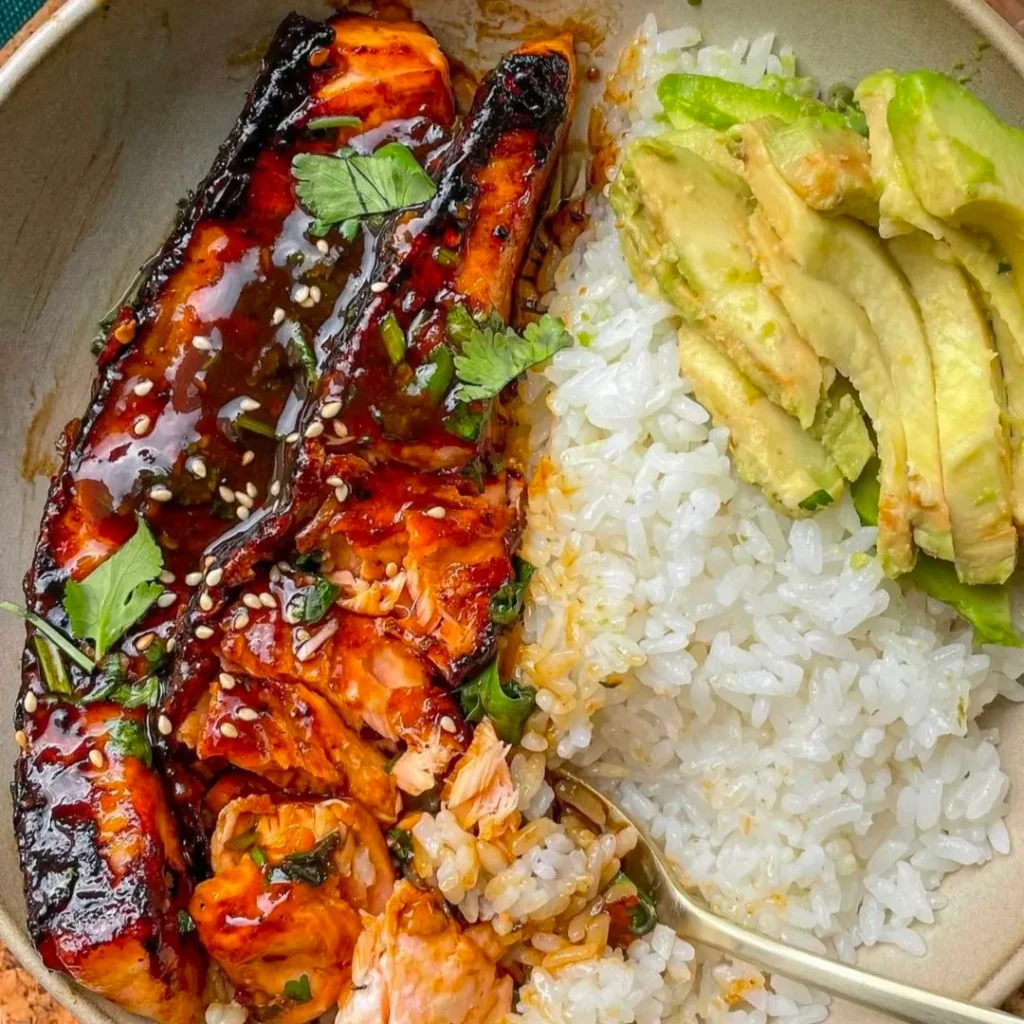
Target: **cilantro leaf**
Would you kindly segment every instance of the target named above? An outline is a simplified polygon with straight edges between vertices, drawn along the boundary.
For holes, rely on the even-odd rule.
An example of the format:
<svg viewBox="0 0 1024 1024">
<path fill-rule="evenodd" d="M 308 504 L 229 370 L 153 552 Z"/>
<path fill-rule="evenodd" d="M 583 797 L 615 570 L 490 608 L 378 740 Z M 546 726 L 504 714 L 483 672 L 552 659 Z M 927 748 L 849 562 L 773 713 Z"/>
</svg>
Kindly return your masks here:
<svg viewBox="0 0 1024 1024">
<path fill-rule="evenodd" d="M 539 322 L 528 325 L 521 336 L 508 326 L 499 330 L 492 324 L 474 329 L 463 345 L 461 353 L 455 356 L 456 375 L 461 383 L 455 392 L 456 398 L 464 402 L 492 398 L 523 372 L 572 344 L 572 338 L 560 321 L 546 314 Z"/>
<path fill-rule="evenodd" d="M 25 619 L 32 625 L 45 637 L 61 650 L 76 664 L 85 671 L 91 673 L 96 667 L 94 662 L 89 658 L 62 632 L 40 616 L 22 607 L 7 601 L 0 601 L 0 609 Z"/>
<path fill-rule="evenodd" d="M 513 624 L 517 621 L 522 610 L 526 589 L 535 571 L 535 567 L 525 560 L 515 557 L 515 577 L 500 587 L 491 598 L 489 609 L 491 622 L 505 626 Z"/>
<path fill-rule="evenodd" d="M 820 489 L 799 502 L 799 507 L 806 511 L 814 511 L 832 504 L 834 500 L 832 496 L 827 490 Z"/>
<path fill-rule="evenodd" d="M 284 996 L 295 1003 L 305 1003 L 311 1001 L 312 996 L 309 978 L 307 974 L 302 974 L 300 978 L 287 981 L 284 986 Z"/>
<path fill-rule="evenodd" d="M 298 154 L 293 159 L 292 172 L 296 182 L 296 192 L 304 207 L 322 223 L 334 223 L 406 209 L 429 201 L 436 193 L 436 186 L 407 147 L 399 143 L 389 143 L 367 157 L 345 149 L 341 155 Z"/>
<path fill-rule="evenodd" d="M 112 676 L 102 685 L 93 690 L 88 696 L 83 699 L 83 703 L 91 703 L 102 700 L 108 700 L 122 705 L 127 709 L 142 707 L 156 707 L 160 697 L 160 685 L 157 676 L 151 675 L 134 684 Z"/>
<path fill-rule="evenodd" d="M 482 673 L 456 691 L 465 717 L 469 722 L 480 722 L 485 715 L 492 721 L 499 736 L 506 743 L 517 743 L 521 739 L 524 727 L 535 706 L 535 695 L 533 689 L 523 688 L 515 682 L 501 683 L 498 673 L 498 663 L 496 658 Z"/>
<path fill-rule="evenodd" d="M 141 761 L 148 767 L 152 767 L 152 750 L 144 729 L 140 723 L 133 719 L 114 719 L 110 724 L 106 746 L 107 751 L 112 751 L 123 757 L 134 757 Z"/>
<path fill-rule="evenodd" d="M 147 526 L 140 520 L 135 534 L 123 545 L 81 581 L 70 581 L 66 587 L 64 603 L 74 635 L 80 639 L 90 638 L 94 641 L 96 658 L 100 659 L 117 639 L 144 614 L 162 593 L 163 588 L 156 580 L 163 567 L 162 553 Z"/>
<path fill-rule="evenodd" d="M 322 576 L 316 576 L 313 583 L 297 590 L 287 603 L 291 621 L 310 624 L 318 622 L 325 616 L 338 596 L 339 588 Z"/>
<path fill-rule="evenodd" d="M 274 882 L 289 881 L 304 882 L 312 886 L 322 886 L 330 874 L 333 863 L 333 855 L 340 842 L 340 834 L 336 831 L 326 836 L 318 842 L 308 851 L 287 855 L 271 872 L 270 880 Z"/>
</svg>

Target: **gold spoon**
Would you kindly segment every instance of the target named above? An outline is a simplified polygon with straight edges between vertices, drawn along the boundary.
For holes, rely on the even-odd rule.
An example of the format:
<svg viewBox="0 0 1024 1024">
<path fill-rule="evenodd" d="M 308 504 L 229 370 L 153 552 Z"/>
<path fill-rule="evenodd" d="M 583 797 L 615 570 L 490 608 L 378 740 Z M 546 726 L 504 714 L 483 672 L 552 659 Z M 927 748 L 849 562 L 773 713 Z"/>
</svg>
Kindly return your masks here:
<svg viewBox="0 0 1024 1024">
<path fill-rule="evenodd" d="M 560 781 L 559 787 L 571 804 L 574 786 L 601 803 L 609 823 L 618 827 L 633 825 L 640 837 L 637 847 L 629 856 L 631 873 L 640 875 L 655 904 L 659 923 L 673 929 L 681 938 L 710 947 L 860 1005 L 885 1013 L 910 1024 L 1021 1024 L 1020 1019 L 997 1010 L 946 997 L 783 944 L 713 913 L 683 890 L 644 827 L 573 770 L 565 765 L 548 769 Z"/>
</svg>

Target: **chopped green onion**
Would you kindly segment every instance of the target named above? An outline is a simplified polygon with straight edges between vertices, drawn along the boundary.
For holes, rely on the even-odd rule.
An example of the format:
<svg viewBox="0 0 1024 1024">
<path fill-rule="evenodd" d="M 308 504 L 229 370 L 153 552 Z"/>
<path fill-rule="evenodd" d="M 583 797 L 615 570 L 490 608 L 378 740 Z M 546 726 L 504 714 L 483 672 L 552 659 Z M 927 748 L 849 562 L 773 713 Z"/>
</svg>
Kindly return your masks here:
<svg viewBox="0 0 1024 1024">
<path fill-rule="evenodd" d="M 273 426 L 255 418 L 247 415 L 240 415 L 234 420 L 236 427 L 270 438 L 277 439 L 277 433 Z"/>
<path fill-rule="evenodd" d="M 306 126 L 307 130 L 316 131 L 338 128 L 358 128 L 362 126 L 362 120 L 358 117 L 350 115 L 330 115 L 310 119 Z"/>
<path fill-rule="evenodd" d="M 253 845 L 248 852 L 250 857 L 256 865 L 262 869 L 267 863 L 267 858 L 262 848 L 257 845 Z"/>
<path fill-rule="evenodd" d="M 475 411 L 469 403 L 458 402 L 450 413 L 443 418 L 443 425 L 446 431 L 467 441 L 477 441 L 487 413 Z"/>
<path fill-rule="evenodd" d="M 380 330 L 389 357 L 393 365 L 397 365 L 403 361 L 406 349 L 406 338 L 393 312 L 389 311 L 382 319 L 380 323 Z"/>
<path fill-rule="evenodd" d="M 314 388 L 318 382 L 319 370 L 315 354 L 299 323 L 292 322 L 289 328 L 289 336 L 287 347 L 290 355 L 302 368 L 305 374 L 307 384 L 310 388 Z"/>
<path fill-rule="evenodd" d="M 61 650 L 84 671 L 91 673 L 95 668 L 95 663 L 89 658 L 65 635 L 47 621 L 35 613 L 7 601 L 0 601 L 0 609 L 16 615 L 26 620 L 42 633 L 49 640 Z"/>
<path fill-rule="evenodd" d="M 258 837 L 257 829 L 253 826 L 246 830 L 233 836 L 224 843 L 225 848 L 232 851 L 241 852 L 245 852 L 251 848 L 256 844 Z"/>
<path fill-rule="evenodd" d="M 436 261 L 443 266 L 448 267 L 453 267 L 458 263 L 459 255 L 456 251 L 446 247 L 438 247 L 435 251 L 434 256 Z"/>
<path fill-rule="evenodd" d="M 53 644 L 39 632 L 33 638 L 33 642 L 47 689 L 51 692 L 68 695 L 72 694 L 73 690 L 60 654 Z"/>
<path fill-rule="evenodd" d="M 303 974 L 299 979 L 290 980 L 285 983 L 284 992 L 285 997 L 296 1003 L 306 1003 L 312 1001 L 312 996 L 309 978 L 307 974 Z"/>
</svg>

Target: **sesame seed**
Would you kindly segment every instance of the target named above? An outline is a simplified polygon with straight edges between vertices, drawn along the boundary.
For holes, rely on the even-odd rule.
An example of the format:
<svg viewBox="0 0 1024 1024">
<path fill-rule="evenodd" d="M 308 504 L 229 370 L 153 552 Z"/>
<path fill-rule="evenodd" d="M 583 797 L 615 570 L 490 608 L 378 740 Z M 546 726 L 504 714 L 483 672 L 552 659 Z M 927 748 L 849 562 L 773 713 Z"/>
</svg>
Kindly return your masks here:
<svg viewBox="0 0 1024 1024">
<path fill-rule="evenodd" d="M 372 293 L 379 294 L 387 290 L 388 286 L 386 282 L 382 281 L 376 281 L 370 284 L 370 289 Z"/>
<path fill-rule="evenodd" d="M 20 729 L 15 732 L 15 739 L 17 744 L 20 748 L 25 749 L 28 747 L 28 739 L 25 731 Z"/>
<path fill-rule="evenodd" d="M 151 427 L 152 423 L 150 416 L 143 414 L 135 418 L 132 425 L 133 433 L 137 436 L 143 436 L 148 433 Z"/>
<path fill-rule="evenodd" d="M 223 577 L 223 569 L 218 567 L 209 571 L 206 578 L 207 585 L 213 587 L 218 585 L 221 581 Z"/>
<path fill-rule="evenodd" d="M 262 606 L 269 608 L 275 608 L 277 603 L 273 595 L 268 590 L 259 594 L 259 600 Z"/>
<path fill-rule="evenodd" d="M 203 611 L 208 612 L 212 610 L 214 606 L 214 601 L 208 591 L 204 591 L 200 596 L 199 605 Z"/>
<path fill-rule="evenodd" d="M 250 517 L 250 509 L 240 504 L 236 509 L 236 515 L 239 520 L 244 522 Z"/>
<path fill-rule="evenodd" d="M 177 600 L 177 595 L 172 592 L 168 591 L 161 594 L 156 601 L 158 607 L 167 609 L 172 606 Z"/>
<path fill-rule="evenodd" d="M 198 586 L 202 581 L 203 577 L 201 572 L 196 571 L 190 573 L 185 576 L 185 584 L 192 587 Z"/>
<path fill-rule="evenodd" d="M 213 346 L 209 337 L 201 335 L 193 337 L 191 344 L 197 351 L 208 352 L 212 351 Z"/>
<path fill-rule="evenodd" d="M 224 722 L 219 726 L 219 730 L 222 736 L 229 739 L 233 739 L 237 738 L 239 734 L 237 729 L 231 722 Z"/>
<path fill-rule="evenodd" d="M 398 566 L 396 562 L 392 561 L 385 566 L 385 573 L 388 578 L 394 578 L 398 571 Z"/>
<path fill-rule="evenodd" d="M 243 604 L 247 607 L 255 610 L 262 607 L 259 597 L 257 594 L 249 592 L 244 594 L 242 598 Z"/>
<path fill-rule="evenodd" d="M 255 721 L 260 717 L 259 712 L 251 708 L 243 707 L 237 711 L 237 716 L 240 720 L 247 721 Z"/>
<path fill-rule="evenodd" d="M 425 513 L 428 517 L 439 520 L 445 518 L 446 514 L 445 508 L 441 506 L 435 506 L 425 511 Z"/>
<path fill-rule="evenodd" d="M 285 443 L 290 444 L 295 444 L 299 439 L 301 435 L 297 432 L 292 432 L 285 436 Z"/>
<path fill-rule="evenodd" d="M 269 578 L 272 583 L 279 583 L 282 578 L 282 574 L 279 568 L 275 565 L 269 570 Z"/>
<path fill-rule="evenodd" d="M 320 420 L 315 420 L 304 430 L 304 436 L 308 439 L 316 438 L 323 434 L 325 428 L 323 422 Z"/>
<path fill-rule="evenodd" d="M 335 488 L 335 498 L 340 503 L 344 503 L 349 496 L 350 490 L 347 484 L 343 483 Z"/>
<path fill-rule="evenodd" d="M 262 407 L 259 401 L 248 396 L 243 396 L 239 402 L 239 407 L 245 412 L 250 412 L 255 411 Z"/>
<path fill-rule="evenodd" d="M 287 561 L 281 560 L 276 563 L 276 567 L 283 573 L 289 573 L 292 571 L 292 567 Z"/>
<path fill-rule="evenodd" d="M 297 285 L 292 293 L 292 299 L 297 303 L 301 304 L 309 299 L 310 287 L 306 285 Z"/>
<path fill-rule="evenodd" d="M 272 325 L 276 326 L 283 322 L 286 316 L 284 309 L 280 307 L 276 307 L 273 312 L 271 319 Z"/>
<path fill-rule="evenodd" d="M 323 238 L 317 240 L 316 246 L 319 252 L 325 255 L 329 253 L 330 249 L 329 243 Z"/>
<path fill-rule="evenodd" d="M 337 416 L 340 412 L 342 408 L 342 401 L 333 400 L 323 404 L 320 410 L 320 414 L 323 419 L 331 419 Z"/>
<path fill-rule="evenodd" d="M 135 395 L 139 397 L 144 397 L 152 391 L 154 385 L 151 380 L 143 380 L 136 384 L 133 389 Z"/>
<path fill-rule="evenodd" d="M 445 715 L 440 718 L 439 723 L 441 728 L 448 733 L 452 733 L 456 732 L 456 725 L 453 719 L 449 715 Z"/>
<path fill-rule="evenodd" d="M 208 639 L 212 637 L 215 631 L 208 625 L 201 625 L 196 627 L 195 632 L 195 636 L 199 639 Z"/>
<path fill-rule="evenodd" d="M 89 751 L 88 759 L 93 766 L 99 769 L 104 766 L 105 761 L 103 753 L 95 748 Z"/>
<path fill-rule="evenodd" d="M 309 293 L 309 297 L 313 304 L 318 303 L 322 297 L 321 289 L 318 286 L 314 285 L 310 287 Z"/>
<path fill-rule="evenodd" d="M 301 642 L 309 640 L 311 635 L 308 630 L 302 627 L 298 627 L 294 632 L 295 639 Z"/>
<path fill-rule="evenodd" d="M 159 502 L 166 502 L 171 500 L 173 496 L 171 490 L 164 485 L 156 485 L 149 490 L 149 497 Z"/>
<path fill-rule="evenodd" d="M 240 505 L 245 507 L 247 509 L 251 509 L 255 506 L 253 500 L 246 492 L 240 491 L 235 491 L 234 496 Z"/>
<path fill-rule="evenodd" d="M 246 483 L 246 491 L 247 495 L 251 498 L 256 498 L 258 492 L 256 487 L 251 481 Z"/>
<path fill-rule="evenodd" d="M 226 672 L 220 672 L 218 681 L 221 687 L 225 690 L 230 690 L 234 688 L 236 684 L 236 680 L 234 676 Z"/>
<path fill-rule="evenodd" d="M 173 730 L 173 726 L 171 721 L 167 715 L 161 714 L 158 718 L 157 724 L 158 732 L 164 736 L 169 736 Z"/>
<path fill-rule="evenodd" d="M 165 585 L 170 585 L 174 583 L 176 579 L 175 573 L 165 570 L 160 573 L 158 580 Z"/>
<path fill-rule="evenodd" d="M 339 476 L 333 475 L 327 478 L 327 485 L 333 487 L 339 487 L 344 485 L 345 481 Z"/>
<path fill-rule="evenodd" d="M 236 614 L 232 622 L 232 628 L 238 631 L 245 629 L 249 625 L 250 619 L 248 613 L 243 610 Z"/>
<path fill-rule="evenodd" d="M 25 696 L 23 704 L 26 713 L 31 714 L 37 710 L 38 704 L 37 698 L 34 692 L 28 691 Z"/>
<path fill-rule="evenodd" d="M 280 481 L 274 481 L 271 485 L 269 490 L 270 496 L 276 497 L 279 495 L 281 488 Z"/>
<path fill-rule="evenodd" d="M 246 450 L 242 456 L 241 462 L 242 466 L 247 466 L 252 463 L 255 457 L 255 453 L 251 450 Z"/>
<path fill-rule="evenodd" d="M 218 493 L 223 500 L 230 503 L 234 501 L 234 493 L 230 488 L 222 484 L 218 486 Z"/>
<path fill-rule="evenodd" d="M 204 479 L 207 475 L 207 468 L 203 459 L 197 456 L 189 459 L 186 464 L 187 471 L 199 479 Z"/>
<path fill-rule="evenodd" d="M 135 640 L 135 646 L 137 651 L 144 652 L 150 647 L 156 638 L 155 634 L 150 632 L 142 635 Z"/>
<path fill-rule="evenodd" d="M 344 422 L 336 419 L 333 423 L 333 429 L 336 435 L 340 438 L 346 438 L 349 433 L 348 429 Z"/>
</svg>

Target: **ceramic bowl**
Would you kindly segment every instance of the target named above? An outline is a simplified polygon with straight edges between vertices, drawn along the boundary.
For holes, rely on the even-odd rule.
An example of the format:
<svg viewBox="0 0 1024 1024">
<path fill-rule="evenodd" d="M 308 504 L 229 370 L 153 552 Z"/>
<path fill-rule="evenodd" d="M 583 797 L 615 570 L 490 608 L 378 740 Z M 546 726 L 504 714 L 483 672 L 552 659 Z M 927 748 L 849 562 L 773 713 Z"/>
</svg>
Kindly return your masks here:
<svg viewBox="0 0 1024 1024">
<path fill-rule="evenodd" d="M 293 3 L 289 0 L 70 0 L 0 70 L 0 481 L 0 521 L 6 523 L 0 554 L 0 597 L 19 599 L 21 577 L 29 563 L 49 476 L 57 466 L 54 442 L 66 421 L 84 409 L 93 371 L 90 344 L 96 323 L 171 226 L 176 200 L 201 178 L 239 110 L 263 46 Z M 1024 124 L 1024 42 L 979 0 L 702 0 L 556 0 L 421 0 L 413 10 L 469 66 L 484 66 L 521 37 L 553 29 L 573 31 L 597 63 L 609 64 L 649 9 L 665 27 L 697 23 L 711 42 L 773 30 L 796 50 L 805 69 L 826 82 L 855 79 L 882 67 L 951 69 L 962 63 L 976 90 L 1003 116 Z M 921 960 L 891 951 L 866 951 L 864 965 L 950 994 L 998 1004 L 1024 979 L 1024 710 L 1002 704 L 989 712 L 987 724 L 1001 731 L 1003 764 L 1014 782 L 1009 824 L 1015 851 L 980 870 L 964 869 L 944 886 L 950 904 L 925 932 L 930 952 Z M 0 936 L 48 990 L 86 1024 L 99 1024 L 128 1016 L 42 967 L 25 934 L 21 875 L 11 828 L 0 829 Z M 5 617 L 0 622 L 0 722 L 11 723 L 23 634 L 20 624 Z M 10 822 L 9 785 L 17 747 L 9 724 L 0 731 L 0 822 Z M 833 1021 L 867 1022 L 864 1012 L 836 1006 Z M 316 17 L 330 13 L 326 6 L 302 2 L 299 9 Z"/>
</svg>

